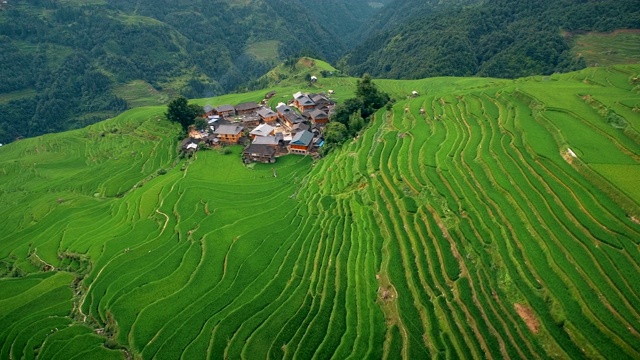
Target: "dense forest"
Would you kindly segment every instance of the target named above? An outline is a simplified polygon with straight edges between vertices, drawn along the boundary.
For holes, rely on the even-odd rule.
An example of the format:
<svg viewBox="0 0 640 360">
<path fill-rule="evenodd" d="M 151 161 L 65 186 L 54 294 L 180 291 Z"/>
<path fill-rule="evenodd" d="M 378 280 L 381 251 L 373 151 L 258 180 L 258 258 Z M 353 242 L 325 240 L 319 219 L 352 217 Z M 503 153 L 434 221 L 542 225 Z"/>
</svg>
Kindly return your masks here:
<svg viewBox="0 0 640 360">
<path fill-rule="evenodd" d="M 340 65 L 344 70 L 354 75 L 369 73 L 377 77 L 409 79 L 436 76 L 469 76 L 473 75 L 512 78 L 531 75 L 570 71 L 584 67 L 582 59 L 572 54 L 570 39 L 565 34 L 572 32 L 595 31 L 610 31 L 623 28 L 640 28 L 640 7 L 635 0 L 616 1 L 540 0 L 523 2 L 514 0 L 482 1 L 453 1 L 449 2 L 406 0 L 390 4 L 387 11 L 376 20 L 362 32 L 373 34 L 341 60 Z"/>
<path fill-rule="evenodd" d="M 118 0 L 83 2 L 52 0 L 11 1 L 0 6 L 0 87 L 0 143 L 7 143 L 18 138 L 81 127 L 112 116 L 128 107 L 128 103 L 117 90 L 118 85 L 140 79 L 155 91 L 194 98 L 212 96 L 231 91 L 241 84 L 259 77 L 283 59 L 300 54 L 306 54 L 335 61 L 344 53 L 346 37 L 377 11 L 365 1 L 326 0 L 310 7 L 300 0 L 225 1 L 149 0 L 130 1 Z M 262 50 L 248 51 L 255 44 L 272 55 L 259 56 Z M 332 13 L 337 5 L 343 10 L 339 13 Z"/>
</svg>

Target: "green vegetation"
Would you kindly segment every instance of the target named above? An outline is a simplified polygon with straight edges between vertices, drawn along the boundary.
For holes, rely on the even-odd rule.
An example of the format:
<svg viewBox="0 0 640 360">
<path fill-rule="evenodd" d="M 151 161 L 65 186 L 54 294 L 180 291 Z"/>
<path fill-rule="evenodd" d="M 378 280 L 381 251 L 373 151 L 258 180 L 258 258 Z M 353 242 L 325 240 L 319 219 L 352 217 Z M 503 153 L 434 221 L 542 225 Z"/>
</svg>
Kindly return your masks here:
<svg viewBox="0 0 640 360">
<path fill-rule="evenodd" d="M 639 120 L 628 104 L 640 104 L 634 77 L 640 72 L 640 65 L 590 69 L 567 74 L 511 80 L 467 78 L 437 78 L 411 81 L 375 80 L 376 87 L 397 100 L 393 106 L 380 108 L 362 134 L 315 164 L 309 157 L 285 156 L 273 164 L 242 165 L 239 147 L 230 147 L 230 154 L 202 150 L 189 159 L 178 159 L 176 146 L 182 129 L 165 118 L 166 106 L 132 109 L 113 119 L 70 132 L 25 139 L 0 148 L 0 215 L 4 219 L 0 233 L 0 358 L 241 358 L 379 358 L 403 356 L 407 358 L 605 358 L 630 359 L 639 358 L 640 284 L 635 280 L 640 268 L 640 198 L 627 171 L 637 168 L 640 148 L 636 131 Z M 357 95 L 356 78 L 319 77 L 312 89 L 334 89 L 344 100 Z M 266 90 L 193 101 L 201 105 L 260 100 Z M 279 102 L 302 88 L 282 84 L 271 101 Z M 611 113 L 624 118 L 626 126 L 613 126 L 608 120 Z"/>
<path fill-rule="evenodd" d="M 210 97 L 228 92 L 266 73 L 279 60 L 304 52 L 335 61 L 345 50 L 344 35 L 364 22 L 373 12 L 365 0 L 348 1 L 349 12 L 335 12 L 331 5 L 310 7 L 304 2 L 296 0 L 266 0 L 242 2 L 214 1 L 197 2 L 181 0 L 159 3 L 155 0 L 125 1 L 91 1 L 35 0 L 29 2 L 13 1 L 0 5 L 0 104 L 0 143 L 7 143 L 22 137 L 33 137 L 41 134 L 79 128 L 116 115 L 127 108 L 165 103 L 171 98 L 180 95 L 191 98 Z M 322 20 L 329 17 L 339 25 L 329 29 Z"/>
<path fill-rule="evenodd" d="M 204 110 L 199 105 L 193 104 L 189 104 L 187 99 L 183 97 L 179 97 L 169 102 L 165 115 L 168 120 L 179 124 L 183 129 L 186 132 L 190 126 L 195 124 L 196 118 L 201 116 Z"/>
<path fill-rule="evenodd" d="M 331 123 L 327 125 L 325 132 L 325 138 L 326 144 L 322 150 L 324 154 L 328 154 L 332 149 L 341 145 L 350 137 L 357 135 L 371 120 L 372 115 L 379 109 L 386 105 L 391 110 L 392 103 L 388 94 L 380 90 L 374 83 L 370 75 L 366 74 L 361 79 L 357 80 L 356 85 L 355 97 L 347 99 L 343 102 L 337 105 L 331 119 Z"/>
<path fill-rule="evenodd" d="M 279 60 L 279 56 L 278 49 L 280 45 L 278 41 L 273 40 L 269 40 L 251 44 L 247 46 L 246 52 L 254 56 L 258 59 L 262 61 L 275 61 Z"/>
<path fill-rule="evenodd" d="M 362 32 L 367 35 L 361 43 L 341 60 L 339 68 L 353 75 L 367 73 L 379 78 L 411 79 L 438 76 L 484 76 L 510 78 L 569 71 L 585 67 L 585 60 L 571 49 L 571 42 L 563 36 L 561 30 L 572 32 L 601 31 L 607 32 L 619 29 L 640 29 L 640 9 L 634 0 L 579 1 L 573 0 L 545 0 L 530 2 L 511 0 L 486 1 L 466 0 L 440 2 L 419 0 L 405 0 L 394 3 Z"/>
<path fill-rule="evenodd" d="M 572 36 L 572 40 L 575 45 L 571 49 L 577 55 L 582 56 L 588 66 L 609 66 L 619 64 L 632 64 L 640 62 L 640 31 L 636 30 L 623 30 L 615 31 L 611 33 L 600 33 L 596 32 L 584 34 L 577 34 Z"/>
</svg>

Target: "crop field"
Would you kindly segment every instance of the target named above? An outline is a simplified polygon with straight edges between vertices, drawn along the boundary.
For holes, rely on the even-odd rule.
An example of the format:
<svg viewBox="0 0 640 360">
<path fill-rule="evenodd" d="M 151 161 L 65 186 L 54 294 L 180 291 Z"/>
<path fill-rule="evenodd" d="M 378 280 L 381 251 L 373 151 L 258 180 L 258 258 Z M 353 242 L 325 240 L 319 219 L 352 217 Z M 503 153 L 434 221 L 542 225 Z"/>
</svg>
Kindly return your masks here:
<svg viewBox="0 0 640 360">
<path fill-rule="evenodd" d="M 254 43 L 247 46 L 245 52 L 253 56 L 262 61 L 274 61 L 278 60 L 279 55 L 278 50 L 279 42 L 275 40 L 268 40 Z"/>
<path fill-rule="evenodd" d="M 619 30 L 612 33 L 599 33 L 595 32 L 578 35 L 575 36 L 574 43 L 573 52 L 583 56 L 588 66 L 608 66 L 618 64 L 636 64 L 640 62 L 640 31 L 631 29 L 629 30 Z"/>
<path fill-rule="evenodd" d="M 636 65 L 517 80 L 440 78 L 410 81 L 380 80 L 374 81 L 397 100 L 391 111 L 380 110 L 365 131 L 322 160 L 290 155 L 268 165 L 243 166 L 238 146 L 226 155 L 216 151 L 200 151 L 190 158 L 177 158 L 178 128 L 162 119 L 163 107 L 138 108 L 84 129 L 19 141 L 0 148 L 0 328 L 0 358 L 86 359 L 314 358 L 389 359 L 470 358 L 508 359 L 581 358 L 636 359 L 640 357 L 640 202 L 637 186 L 640 147 L 634 126 L 640 121 L 627 104 L 640 102 L 640 96 L 632 80 L 640 71 Z M 336 88 L 341 96 L 353 93 L 354 78 L 322 77 L 313 88 Z M 259 100 L 264 91 L 196 101 L 215 105 Z M 280 87 L 273 102 L 290 95 L 291 87 Z"/>
</svg>

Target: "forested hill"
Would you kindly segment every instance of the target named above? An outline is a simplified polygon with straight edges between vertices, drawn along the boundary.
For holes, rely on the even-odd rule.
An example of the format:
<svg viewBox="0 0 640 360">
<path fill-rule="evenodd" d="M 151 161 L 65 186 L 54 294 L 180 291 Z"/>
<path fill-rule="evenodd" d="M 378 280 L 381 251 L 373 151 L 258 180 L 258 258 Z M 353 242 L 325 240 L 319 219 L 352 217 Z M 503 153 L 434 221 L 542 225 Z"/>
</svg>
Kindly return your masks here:
<svg viewBox="0 0 640 360">
<path fill-rule="evenodd" d="M 0 4 L 0 133 L 0 143 L 6 143 L 18 138 L 81 127 L 114 115 L 128 107 L 144 104 L 136 101 L 147 96 L 157 104 L 178 93 L 190 97 L 211 96 L 232 90 L 238 85 L 261 75 L 285 58 L 303 53 L 335 61 L 347 48 L 345 40 L 385 2 L 373 3 L 362 0 L 327 0 L 310 5 L 300 0 L 260 0 L 254 1 L 220 0 L 197 1 L 183 0 L 94 1 L 32 0 L 8 0 L 6 4 Z"/>
<path fill-rule="evenodd" d="M 388 10 L 378 16 L 385 21 L 372 21 L 370 28 L 363 31 L 372 35 L 341 60 L 341 67 L 352 74 L 357 75 L 367 72 L 377 77 L 398 78 L 421 78 L 435 76 L 465 76 L 474 75 L 512 78 L 536 74 L 547 74 L 566 71 L 584 67 L 584 62 L 570 51 L 571 44 L 565 32 L 598 31 L 609 31 L 625 28 L 640 28 L 640 7 L 636 0 L 606 0 L 602 1 L 554 0 L 521 1 L 513 0 L 483 1 L 434 1 L 400 0 L 388 5 Z"/>
</svg>

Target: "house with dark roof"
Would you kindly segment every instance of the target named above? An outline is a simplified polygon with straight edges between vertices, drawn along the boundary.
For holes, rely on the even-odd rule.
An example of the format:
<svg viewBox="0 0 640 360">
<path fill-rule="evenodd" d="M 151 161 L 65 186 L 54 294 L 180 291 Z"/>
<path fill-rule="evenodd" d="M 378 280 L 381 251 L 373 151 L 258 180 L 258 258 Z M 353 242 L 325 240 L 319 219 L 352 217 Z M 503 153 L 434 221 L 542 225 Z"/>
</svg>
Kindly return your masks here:
<svg viewBox="0 0 640 360">
<path fill-rule="evenodd" d="M 258 115 L 264 122 L 269 123 L 275 123 L 278 118 L 278 114 L 269 108 L 262 107 L 264 108 L 260 108 L 257 112 Z"/>
<path fill-rule="evenodd" d="M 294 99 L 294 106 L 295 106 L 302 112 L 306 110 L 313 109 L 316 105 L 314 101 L 306 94 L 301 92 L 298 92 L 293 95 Z"/>
<path fill-rule="evenodd" d="M 323 106 L 334 105 L 335 103 L 327 98 L 324 94 L 309 94 L 310 99 L 316 104 L 316 107 Z"/>
<path fill-rule="evenodd" d="M 181 143 L 181 149 L 186 152 L 192 152 L 197 150 L 198 146 L 198 145 L 201 141 L 201 139 L 199 139 L 191 137 L 186 137 Z"/>
<path fill-rule="evenodd" d="M 323 111 L 318 109 L 314 109 L 309 113 L 312 123 L 317 126 L 320 125 L 326 125 L 329 121 L 329 117 L 327 113 Z"/>
<path fill-rule="evenodd" d="M 236 115 L 236 111 L 234 106 L 227 104 L 223 105 L 221 105 L 216 108 L 217 113 L 223 116 L 232 116 Z"/>
<path fill-rule="evenodd" d="M 256 162 L 267 163 L 273 163 L 277 160 L 275 159 L 276 149 L 272 146 L 262 144 L 258 144 L 252 143 L 247 146 L 243 151 L 243 161 L 246 163 Z"/>
<path fill-rule="evenodd" d="M 302 123 L 298 123 L 291 127 L 291 132 L 294 137 L 296 133 L 310 129 L 310 126 L 305 123 L 301 122 Z"/>
<path fill-rule="evenodd" d="M 293 111 L 289 106 L 283 103 L 281 103 L 276 107 L 276 111 L 278 116 L 281 120 L 284 120 L 285 119 L 285 115 L 289 113 L 292 113 Z"/>
<path fill-rule="evenodd" d="M 209 104 L 208 104 L 203 107 L 203 113 L 202 117 L 204 118 L 208 118 L 208 117 L 213 115 L 216 114 L 215 108 Z"/>
<path fill-rule="evenodd" d="M 266 93 L 264 98 L 266 99 L 270 99 L 276 95 L 276 91 L 268 91 L 270 92 Z"/>
<path fill-rule="evenodd" d="M 290 153 L 304 155 L 308 154 L 312 147 L 313 143 L 313 133 L 305 130 L 300 132 L 299 132 L 294 136 L 289 145 L 289 149 Z"/>
<path fill-rule="evenodd" d="M 239 104 L 235 107 L 237 115 L 242 115 L 254 113 L 261 107 L 255 102 L 246 102 L 244 103 Z"/>
<path fill-rule="evenodd" d="M 245 128 L 243 126 L 231 124 L 226 124 L 218 126 L 214 133 L 222 143 L 227 144 L 237 144 L 242 136 L 242 132 Z"/>
<path fill-rule="evenodd" d="M 294 112 L 290 112 L 292 113 L 287 113 L 284 117 L 283 124 L 290 128 L 294 126 L 296 124 L 304 122 L 305 120 L 302 116 Z"/>
</svg>

